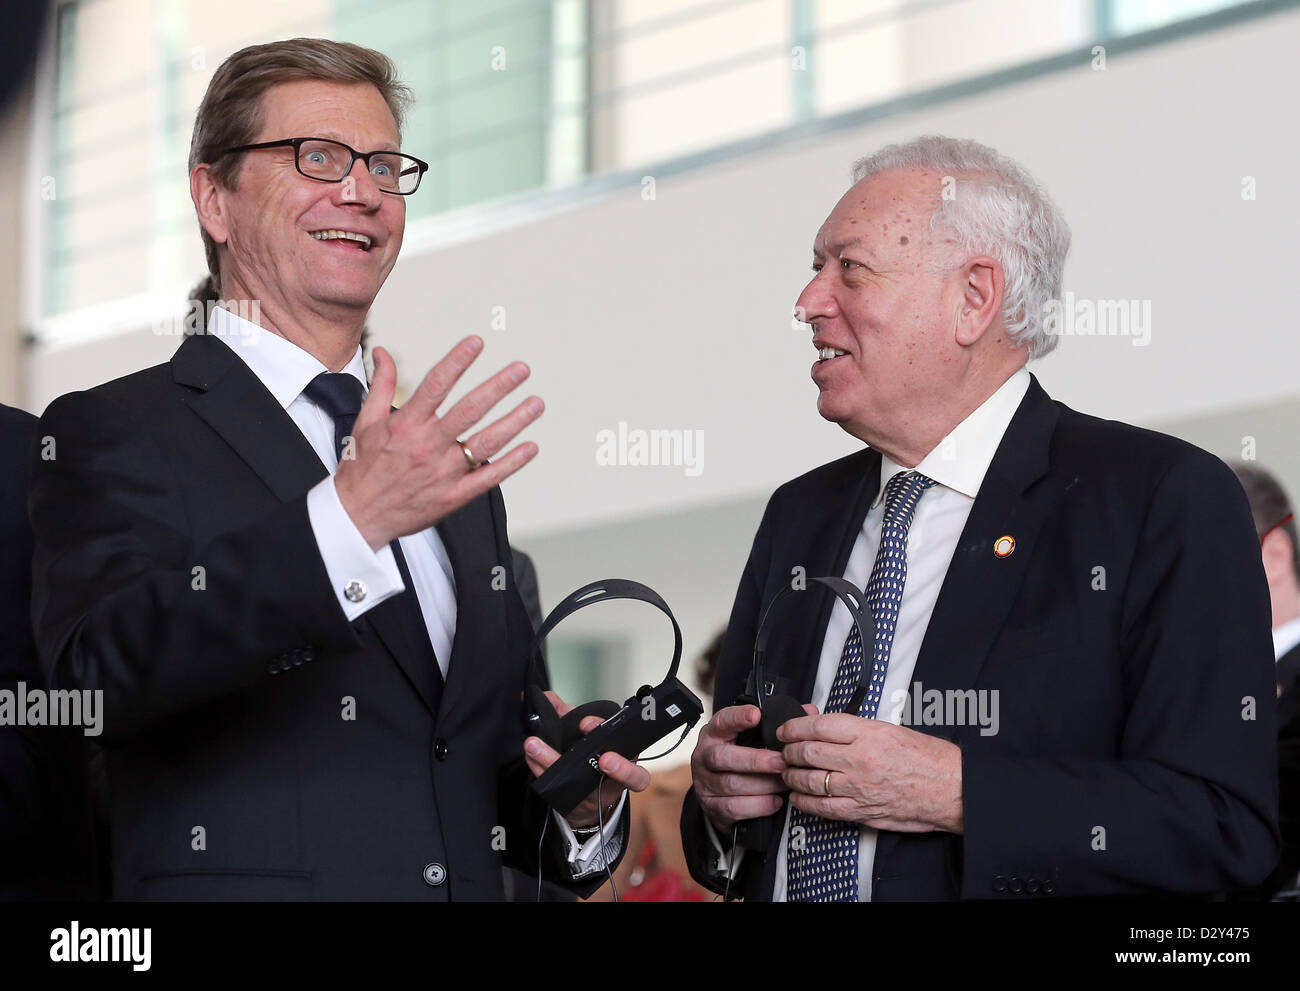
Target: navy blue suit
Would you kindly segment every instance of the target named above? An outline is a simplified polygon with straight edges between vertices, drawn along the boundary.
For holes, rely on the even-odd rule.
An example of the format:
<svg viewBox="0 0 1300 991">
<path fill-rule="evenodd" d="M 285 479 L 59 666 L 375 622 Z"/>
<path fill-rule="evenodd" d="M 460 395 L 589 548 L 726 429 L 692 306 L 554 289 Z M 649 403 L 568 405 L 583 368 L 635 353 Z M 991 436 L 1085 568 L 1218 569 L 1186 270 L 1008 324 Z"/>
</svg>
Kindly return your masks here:
<svg viewBox="0 0 1300 991">
<path fill-rule="evenodd" d="M 1269 599 L 1251 519 L 1242 488 L 1224 464 L 1195 447 L 1163 435 L 1077 413 L 1048 397 L 1034 379 L 983 480 L 934 608 L 912 678 L 928 690 L 997 690 L 1000 694 L 1000 731 L 984 737 L 977 726 L 917 726 L 962 748 L 964 834 L 881 832 L 874 861 L 873 898 L 880 901 L 1214 893 L 1260 881 L 1278 859 L 1274 694 Z M 879 483 L 880 456 L 868 448 L 784 484 L 771 498 L 741 580 L 723 647 L 715 706 L 732 705 L 749 674 L 759 611 L 801 566 L 810 575 L 841 575 Z M 803 608 L 789 607 L 772 629 L 767 663 L 804 702 L 809 698 L 833 599 L 816 585 Z M 683 810 L 683 839 L 695 878 L 719 891 L 701 811 L 692 791 Z M 780 828 L 766 851 L 748 853 L 730 893 L 759 901 L 772 895 Z M 1015 537 L 1014 554 L 1000 559 L 992 550 L 1002 535 Z"/>
</svg>

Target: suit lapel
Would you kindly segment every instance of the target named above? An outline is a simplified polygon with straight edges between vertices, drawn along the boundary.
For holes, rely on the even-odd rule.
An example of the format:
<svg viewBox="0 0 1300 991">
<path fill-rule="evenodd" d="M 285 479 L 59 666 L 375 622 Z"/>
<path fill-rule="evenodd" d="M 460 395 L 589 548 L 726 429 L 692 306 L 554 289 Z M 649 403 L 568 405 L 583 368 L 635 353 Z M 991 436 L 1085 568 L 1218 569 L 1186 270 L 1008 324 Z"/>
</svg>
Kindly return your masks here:
<svg viewBox="0 0 1300 991">
<path fill-rule="evenodd" d="M 329 474 L 297 425 L 265 386 L 226 344 L 205 334 L 189 337 L 173 357 L 171 365 L 175 381 L 200 391 L 188 400 L 188 406 L 229 444 L 282 503 L 298 497 Z"/>
<path fill-rule="evenodd" d="M 842 576 L 868 510 L 880 487 L 880 453 L 868 450 L 844 462 L 845 474 L 833 482 L 828 497 L 802 510 L 802 536 L 788 567 L 804 566 L 807 577 Z M 792 694 L 802 700 L 810 699 L 830 615 L 837 599 L 823 586 L 809 585 L 809 595 L 816 598 L 807 603 L 798 595 L 782 604 L 784 615 L 774 615 L 768 666 L 770 673 L 790 678 Z M 765 607 L 791 577 L 789 568 L 777 577 L 780 583 L 766 589 Z"/>
<path fill-rule="evenodd" d="M 1021 588 L 1043 521 L 1064 492 L 1059 485 L 1040 486 L 1028 492 L 1049 470 L 1048 449 L 1059 412 L 1034 378 L 1029 389 L 1006 431 L 982 483 L 945 576 L 914 669 L 913 682 L 940 689 L 966 689 L 974 687 L 985 660 Z M 1014 551 L 1002 558 L 994 553 L 994 543 L 1005 535 L 1014 538 Z M 937 736 L 953 740 L 959 726 L 928 727 Z"/>
<path fill-rule="evenodd" d="M 226 344 L 207 335 L 194 335 L 181 345 L 171 362 L 173 377 L 180 384 L 199 391 L 187 401 L 191 409 L 219 434 L 282 503 L 299 497 L 328 475 L 328 471 L 289 414 L 251 370 Z M 398 595 L 365 612 L 361 621 L 373 630 L 432 712 L 432 702 L 425 679 L 413 668 L 420 656 L 407 642 Z"/>
</svg>

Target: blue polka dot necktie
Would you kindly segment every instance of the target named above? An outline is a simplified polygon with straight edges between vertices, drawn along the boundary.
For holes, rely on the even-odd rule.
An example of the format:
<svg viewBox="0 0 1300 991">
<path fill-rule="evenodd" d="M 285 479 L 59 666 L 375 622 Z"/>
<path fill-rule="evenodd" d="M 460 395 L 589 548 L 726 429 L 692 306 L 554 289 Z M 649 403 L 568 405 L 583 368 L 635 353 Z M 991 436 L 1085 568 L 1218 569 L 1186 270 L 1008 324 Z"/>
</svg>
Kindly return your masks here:
<svg viewBox="0 0 1300 991">
<path fill-rule="evenodd" d="M 935 481 L 913 472 L 899 472 L 888 482 L 879 548 L 865 593 L 875 626 L 874 653 L 869 687 L 858 714 L 864 718 L 875 718 L 879 706 L 907 574 L 906 548 L 909 529 L 919 498 Z M 791 808 L 787 866 L 787 901 L 856 901 L 858 897 L 859 824 L 827 819 Z M 825 712 L 843 712 L 861 681 L 864 659 L 860 633 L 854 624 L 846 640 Z"/>
</svg>

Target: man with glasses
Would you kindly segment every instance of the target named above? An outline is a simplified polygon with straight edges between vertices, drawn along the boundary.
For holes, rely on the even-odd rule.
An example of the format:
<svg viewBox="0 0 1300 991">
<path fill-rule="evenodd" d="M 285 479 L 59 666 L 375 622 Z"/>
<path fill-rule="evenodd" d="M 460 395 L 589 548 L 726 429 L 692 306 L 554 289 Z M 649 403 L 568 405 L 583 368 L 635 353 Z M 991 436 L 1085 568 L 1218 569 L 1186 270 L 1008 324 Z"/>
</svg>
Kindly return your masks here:
<svg viewBox="0 0 1300 991">
<path fill-rule="evenodd" d="M 465 338 L 429 371 L 400 410 L 391 411 L 397 373 L 389 353 L 376 347 L 374 380 L 367 382 L 359 344 L 367 313 L 402 247 L 406 196 L 415 193 L 428 164 L 400 150 L 402 114 L 410 97 L 385 55 L 352 45 L 300 38 L 241 50 L 215 72 L 195 120 L 189 177 L 213 286 L 223 302 L 169 362 L 52 403 L 39 427 L 49 453 L 36 462 L 30 503 L 36 543 L 34 614 L 43 667 L 57 687 L 102 691 L 115 898 L 491 900 L 502 897 L 502 863 L 590 892 L 620 855 L 626 831 L 624 788 L 644 789 L 649 773 L 612 753 L 600 758 L 610 782 L 563 820 L 533 805 L 526 787 L 557 755 L 522 731 L 521 707 L 532 629 L 514 582 L 500 482 L 532 460 L 537 445 L 511 442 L 543 409 L 532 396 L 495 421 L 480 421 L 530 373 L 513 362 L 450 405 L 445 397 L 483 349 L 478 337 Z"/>
</svg>

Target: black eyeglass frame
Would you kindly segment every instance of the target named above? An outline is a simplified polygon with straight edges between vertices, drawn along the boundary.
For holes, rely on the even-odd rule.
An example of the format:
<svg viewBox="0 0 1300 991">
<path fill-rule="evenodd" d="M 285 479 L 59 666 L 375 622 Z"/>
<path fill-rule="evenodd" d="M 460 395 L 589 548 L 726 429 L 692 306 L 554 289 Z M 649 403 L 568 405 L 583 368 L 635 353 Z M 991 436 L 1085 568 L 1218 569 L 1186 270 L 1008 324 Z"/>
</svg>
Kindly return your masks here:
<svg viewBox="0 0 1300 991">
<path fill-rule="evenodd" d="M 405 152 L 395 152 L 387 150 L 377 150 L 369 152 L 359 152 L 342 142 L 332 139 L 311 136 L 285 139 L 238 146 L 225 149 L 215 156 L 214 161 L 229 154 L 279 147 L 293 147 L 295 168 L 303 176 L 315 181 L 336 183 L 344 181 L 350 174 L 357 160 L 363 161 L 368 172 L 371 168 L 370 157 L 377 155 L 397 155 L 415 162 L 418 167 L 418 173 L 415 188 L 406 192 L 395 189 L 391 190 L 380 187 L 381 191 L 395 195 L 410 195 L 418 190 L 423 177 L 430 167 L 428 163 Z M 352 157 L 345 172 L 337 179 L 327 179 L 304 172 L 299 159 L 301 144 L 311 141 L 318 141 L 337 145 L 347 150 Z"/>
</svg>

